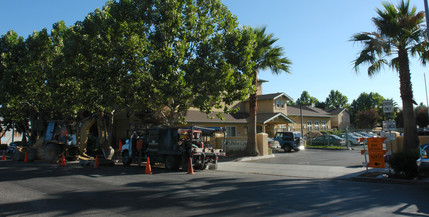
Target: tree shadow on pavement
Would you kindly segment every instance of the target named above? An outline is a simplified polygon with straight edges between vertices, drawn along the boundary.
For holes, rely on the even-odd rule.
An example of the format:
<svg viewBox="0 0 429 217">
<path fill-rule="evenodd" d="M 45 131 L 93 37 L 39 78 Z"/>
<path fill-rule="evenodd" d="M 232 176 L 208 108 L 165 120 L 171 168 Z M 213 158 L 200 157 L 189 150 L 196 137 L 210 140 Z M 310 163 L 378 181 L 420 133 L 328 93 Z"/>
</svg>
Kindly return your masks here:
<svg viewBox="0 0 429 217">
<path fill-rule="evenodd" d="M 194 175 L 188 175 L 184 172 L 169 172 L 165 169 L 155 168 L 154 175 L 144 175 L 144 168 L 133 167 L 123 168 L 117 167 L 97 169 L 89 168 L 68 168 L 49 166 L 42 170 L 29 166 L 23 169 L 15 168 L 17 173 L 1 167 L 0 172 L 2 179 L 0 184 L 11 181 L 16 182 L 21 186 L 31 188 L 32 182 L 51 181 L 46 183 L 44 188 L 34 189 L 43 192 L 44 198 L 26 199 L 16 202 L 0 202 L 0 212 L 6 216 L 27 216 L 32 215 L 49 216 L 68 215 L 115 216 L 119 215 L 132 216 L 275 216 L 283 215 L 298 216 L 343 216 L 358 215 L 369 210 L 377 210 L 373 215 L 403 215 L 416 216 L 429 214 L 429 207 L 427 201 L 428 186 L 409 186 L 400 189 L 397 185 L 377 183 L 361 183 L 343 180 L 286 178 L 273 176 L 244 174 L 216 171 L 203 171 Z M 15 178 L 5 178 L 5 171 L 11 172 Z M 90 184 L 82 184 L 90 179 Z M 52 181 L 47 177 L 55 177 Z M 62 182 L 54 185 L 53 182 Z"/>
</svg>

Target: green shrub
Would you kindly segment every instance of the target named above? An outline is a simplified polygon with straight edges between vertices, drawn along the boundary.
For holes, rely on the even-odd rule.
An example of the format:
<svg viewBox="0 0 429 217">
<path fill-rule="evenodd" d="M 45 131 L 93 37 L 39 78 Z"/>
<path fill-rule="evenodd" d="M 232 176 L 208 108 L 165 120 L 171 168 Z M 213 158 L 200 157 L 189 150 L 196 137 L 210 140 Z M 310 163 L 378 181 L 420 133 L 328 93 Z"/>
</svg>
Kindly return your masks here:
<svg viewBox="0 0 429 217">
<path fill-rule="evenodd" d="M 395 171 L 395 173 L 402 177 L 409 179 L 413 179 L 413 178 L 417 177 L 418 173 L 416 162 L 416 161 L 419 157 L 417 152 L 400 152 L 392 155 L 388 160 L 388 162 L 393 170 Z"/>
</svg>

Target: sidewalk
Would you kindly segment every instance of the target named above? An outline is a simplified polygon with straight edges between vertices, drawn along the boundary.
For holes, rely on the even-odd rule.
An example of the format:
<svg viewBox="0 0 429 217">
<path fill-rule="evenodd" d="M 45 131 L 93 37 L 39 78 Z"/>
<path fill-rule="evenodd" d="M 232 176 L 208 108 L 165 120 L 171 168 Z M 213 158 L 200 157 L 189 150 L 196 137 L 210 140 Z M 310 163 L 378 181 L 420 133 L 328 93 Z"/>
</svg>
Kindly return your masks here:
<svg viewBox="0 0 429 217">
<path fill-rule="evenodd" d="M 362 176 L 367 173 L 366 167 L 352 167 L 330 166 L 307 165 L 287 164 L 272 164 L 253 162 L 248 162 L 260 159 L 271 158 L 275 155 L 267 155 L 269 156 L 239 158 L 233 161 L 219 162 L 218 169 L 220 171 L 237 172 L 244 173 L 294 177 L 313 179 L 332 179 L 347 180 L 360 181 L 377 182 L 388 183 L 411 184 L 429 184 L 429 178 L 418 180 L 411 180 L 395 179 L 383 176 L 383 175 L 376 177 Z M 388 173 L 388 169 L 382 169 L 372 168 L 368 170 L 370 173 L 383 172 Z"/>
</svg>

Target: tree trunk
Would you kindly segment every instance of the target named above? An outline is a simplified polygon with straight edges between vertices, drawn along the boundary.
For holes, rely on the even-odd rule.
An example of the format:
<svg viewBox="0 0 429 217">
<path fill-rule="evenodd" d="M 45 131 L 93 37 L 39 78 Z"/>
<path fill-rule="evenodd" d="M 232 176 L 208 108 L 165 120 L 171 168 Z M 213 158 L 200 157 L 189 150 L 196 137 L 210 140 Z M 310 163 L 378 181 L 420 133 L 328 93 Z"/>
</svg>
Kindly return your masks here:
<svg viewBox="0 0 429 217">
<path fill-rule="evenodd" d="M 110 145 L 109 147 L 108 140 L 109 137 L 108 132 L 108 128 L 104 120 L 104 112 L 102 111 L 98 111 L 97 118 L 97 126 L 99 139 L 99 143 L 100 147 L 102 150 L 105 158 L 109 160 L 111 160 L 113 156 L 113 149 Z"/>
<path fill-rule="evenodd" d="M 417 148 L 419 145 L 419 141 L 417 135 L 417 130 L 415 117 L 413 105 L 413 95 L 412 88 L 410 71 L 409 66 L 409 60 L 407 51 L 404 49 L 400 49 L 398 53 L 399 59 L 399 68 L 400 88 L 403 110 L 404 132 L 404 151 L 410 151 Z"/>
<path fill-rule="evenodd" d="M 113 110 L 110 114 L 108 126 L 107 143 L 108 146 L 110 150 L 111 154 L 114 154 L 113 144 L 115 144 L 113 139 L 114 132 L 113 134 L 114 128 L 114 120 L 115 110 Z"/>
<path fill-rule="evenodd" d="M 246 150 L 246 154 L 250 156 L 255 156 L 259 155 L 259 151 L 258 150 L 256 141 L 257 125 L 257 92 L 250 94 L 249 99 L 249 119 L 248 136 L 248 140 Z M 257 71 L 254 71 L 253 78 L 254 78 L 253 83 L 253 85 L 256 89 L 257 85 Z"/>
</svg>

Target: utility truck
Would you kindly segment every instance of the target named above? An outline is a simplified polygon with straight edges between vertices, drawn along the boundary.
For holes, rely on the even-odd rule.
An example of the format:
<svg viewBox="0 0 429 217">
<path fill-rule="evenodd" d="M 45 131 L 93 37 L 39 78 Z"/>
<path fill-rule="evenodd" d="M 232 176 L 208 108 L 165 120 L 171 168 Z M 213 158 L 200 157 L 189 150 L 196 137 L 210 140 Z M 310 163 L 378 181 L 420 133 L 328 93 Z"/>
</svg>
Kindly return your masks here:
<svg viewBox="0 0 429 217">
<path fill-rule="evenodd" d="M 219 156 L 226 156 L 222 149 L 216 149 L 211 146 L 214 145 L 216 132 L 220 132 L 224 133 L 224 128 L 218 128 L 189 127 L 191 128 L 151 128 L 139 132 L 135 131 L 122 147 L 122 161 L 124 165 L 129 165 L 133 162 L 139 164 L 149 156 L 150 164 L 163 163 L 167 169 L 176 170 L 181 168 L 186 171 L 188 168 L 190 158 L 195 169 L 205 169 L 208 167 L 211 169 L 217 169 L 218 161 Z"/>
</svg>

